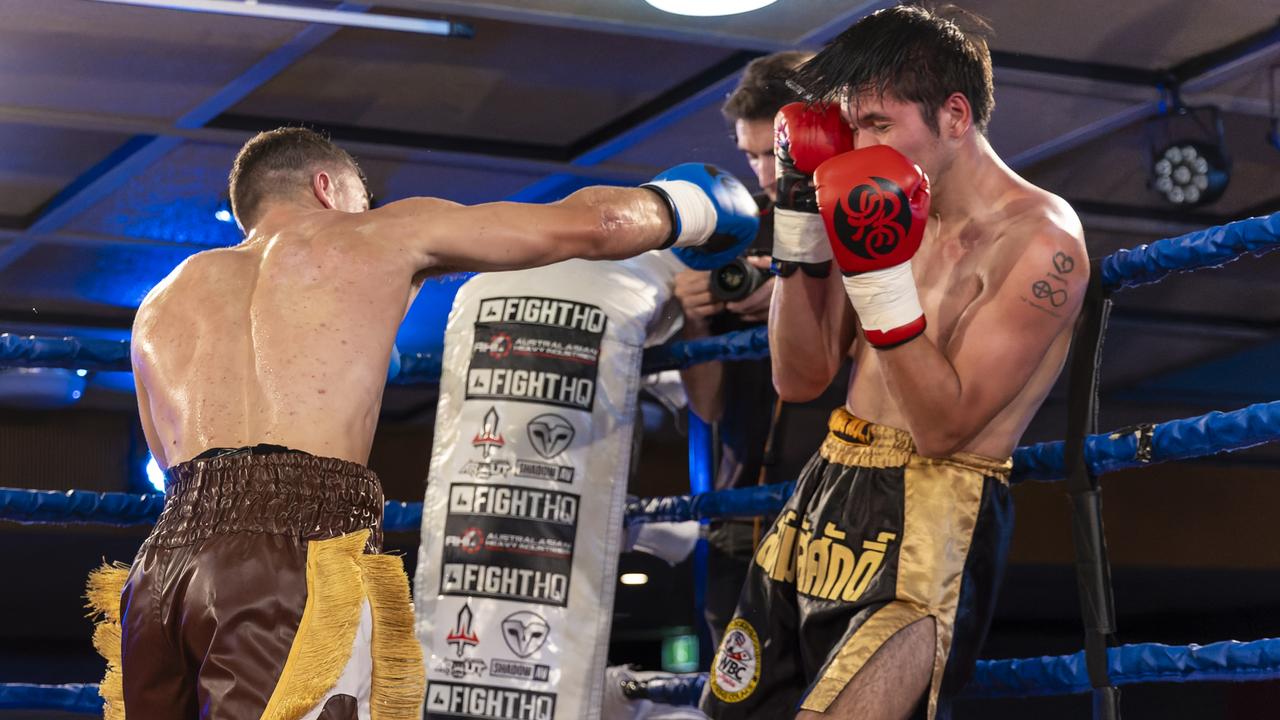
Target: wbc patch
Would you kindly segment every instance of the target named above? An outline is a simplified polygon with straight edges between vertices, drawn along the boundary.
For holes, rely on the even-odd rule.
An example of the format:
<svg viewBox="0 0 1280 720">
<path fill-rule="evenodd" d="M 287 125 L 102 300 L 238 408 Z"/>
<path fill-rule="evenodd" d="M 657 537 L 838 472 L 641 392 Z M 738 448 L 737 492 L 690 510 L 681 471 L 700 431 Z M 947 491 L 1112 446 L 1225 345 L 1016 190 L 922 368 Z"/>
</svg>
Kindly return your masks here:
<svg viewBox="0 0 1280 720">
<path fill-rule="evenodd" d="M 727 627 L 719 649 L 714 657 L 711 678 L 711 688 L 714 696 L 726 703 L 740 702 L 750 696 L 758 684 L 761 673 L 761 646 L 757 633 L 751 624 L 742 618 L 735 618 Z"/>
</svg>

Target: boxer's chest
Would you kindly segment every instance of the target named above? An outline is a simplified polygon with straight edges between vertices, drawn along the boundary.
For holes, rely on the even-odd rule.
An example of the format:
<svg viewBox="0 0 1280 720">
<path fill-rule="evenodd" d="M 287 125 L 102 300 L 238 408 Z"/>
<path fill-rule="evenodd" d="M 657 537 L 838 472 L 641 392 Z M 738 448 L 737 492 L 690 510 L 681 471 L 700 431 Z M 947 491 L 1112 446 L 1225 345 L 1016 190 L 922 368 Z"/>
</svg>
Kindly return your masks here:
<svg viewBox="0 0 1280 720">
<path fill-rule="evenodd" d="M 912 264 L 922 308 L 928 320 L 928 335 L 941 347 L 949 341 L 964 313 L 983 293 L 986 286 L 987 272 L 993 258 L 993 243 L 989 235 L 971 223 L 964 225 L 933 222 L 933 234 L 928 234 Z"/>
</svg>

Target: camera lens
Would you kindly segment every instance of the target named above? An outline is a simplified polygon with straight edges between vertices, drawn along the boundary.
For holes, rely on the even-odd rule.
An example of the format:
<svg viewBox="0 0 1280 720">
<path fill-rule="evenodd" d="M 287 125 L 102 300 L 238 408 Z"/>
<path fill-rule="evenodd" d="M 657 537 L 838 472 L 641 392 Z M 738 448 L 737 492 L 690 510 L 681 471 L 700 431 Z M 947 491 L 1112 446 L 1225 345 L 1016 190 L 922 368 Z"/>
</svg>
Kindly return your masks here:
<svg viewBox="0 0 1280 720">
<path fill-rule="evenodd" d="M 736 301 L 745 298 L 761 286 L 766 279 L 766 273 L 747 262 L 745 258 L 738 258 L 710 273 L 710 291 L 713 297 L 725 301 Z"/>
</svg>

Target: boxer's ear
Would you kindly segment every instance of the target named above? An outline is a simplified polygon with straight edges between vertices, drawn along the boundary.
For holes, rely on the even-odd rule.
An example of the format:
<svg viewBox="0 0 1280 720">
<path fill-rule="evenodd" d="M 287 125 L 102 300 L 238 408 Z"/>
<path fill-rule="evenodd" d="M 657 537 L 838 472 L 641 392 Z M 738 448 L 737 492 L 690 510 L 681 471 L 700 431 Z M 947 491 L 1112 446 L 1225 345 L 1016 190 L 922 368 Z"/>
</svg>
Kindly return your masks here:
<svg viewBox="0 0 1280 720">
<path fill-rule="evenodd" d="M 336 209 L 337 192 L 336 183 L 333 177 L 328 173 L 324 171 L 318 171 L 312 177 L 312 189 L 314 197 L 327 209 Z"/>
<path fill-rule="evenodd" d="M 964 135 L 972 125 L 973 118 L 971 106 L 968 99 L 963 93 L 955 92 L 950 95 L 942 104 L 938 112 L 938 128 L 941 135 L 950 139 L 958 139 Z"/>
</svg>

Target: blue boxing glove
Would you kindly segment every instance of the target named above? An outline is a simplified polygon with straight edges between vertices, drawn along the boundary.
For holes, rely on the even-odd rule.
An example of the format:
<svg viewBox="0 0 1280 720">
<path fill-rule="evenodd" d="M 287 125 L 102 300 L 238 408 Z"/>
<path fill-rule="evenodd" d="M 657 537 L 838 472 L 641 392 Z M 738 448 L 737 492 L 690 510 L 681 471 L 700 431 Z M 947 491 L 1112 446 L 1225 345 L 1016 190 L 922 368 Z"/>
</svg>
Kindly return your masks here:
<svg viewBox="0 0 1280 720">
<path fill-rule="evenodd" d="M 758 208 L 749 191 L 731 174 L 713 165 L 700 163 L 685 163 L 664 171 L 642 187 L 652 190 L 662 197 L 670 209 L 673 222 L 673 232 L 666 245 L 689 267 L 696 270 L 710 270 L 723 266 L 741 255 L 756 238 L 759 225 Z"/>
</svg>

